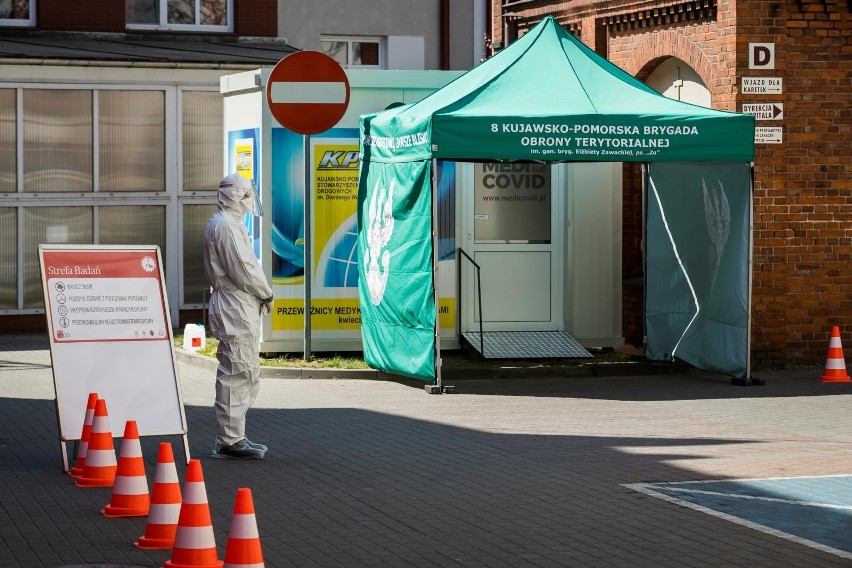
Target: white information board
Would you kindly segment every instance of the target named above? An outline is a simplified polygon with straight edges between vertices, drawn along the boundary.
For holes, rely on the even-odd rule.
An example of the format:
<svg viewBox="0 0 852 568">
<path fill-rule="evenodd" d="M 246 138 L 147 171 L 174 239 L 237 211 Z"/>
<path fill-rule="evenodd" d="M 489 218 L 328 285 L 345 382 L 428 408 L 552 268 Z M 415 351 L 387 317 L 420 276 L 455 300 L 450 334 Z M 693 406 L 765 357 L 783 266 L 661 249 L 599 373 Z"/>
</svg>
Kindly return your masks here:
<svg viewBox="0 0 852 568">
<path fill-rule="evenodd" d="M 751 114 L 755 116 L 757 120 L 774 120 L 778 121 L 783 120 L 784 116 L 783 111 L 783 103 L 758 103 L 756 104 L 742 104 L 741 112 L 745 114 Z"/>
<path fill-rule="evenodd" d="M 755 127 L 755 143 L 758 144 L 762 143 L 764 144 L 777 143 L 779 144 L 783 142 L 783 136 L 782 127 Z"/>
<path fill-rule="evenodd" d="M 183 435 L 186 456 L 189 460 L 186 420 L 179 382 L 159 247 L 153 246 L 39 245 L 39 254 L 53 370 L 59 431 L 65 470 L 69 470 L 64 442 L 80 439 L 89 392 L 96 392 L 106 403 L 110 425 L 114 437 L 122 437 L 127 420 L 135 420 L 140 436 L 165 435 Z"/>
<path fill-rule="evenodd" d="M 779 77 L 741 77 L 741 94 L 783 94 L 783 79 Z"/>
</svg>

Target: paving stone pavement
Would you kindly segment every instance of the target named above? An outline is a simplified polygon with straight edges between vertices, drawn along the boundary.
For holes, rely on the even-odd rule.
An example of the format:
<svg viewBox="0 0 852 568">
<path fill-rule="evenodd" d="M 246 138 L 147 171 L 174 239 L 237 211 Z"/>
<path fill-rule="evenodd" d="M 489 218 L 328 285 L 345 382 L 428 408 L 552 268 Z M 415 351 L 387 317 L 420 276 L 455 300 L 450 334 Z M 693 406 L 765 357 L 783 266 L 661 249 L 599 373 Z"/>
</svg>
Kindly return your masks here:
<svg viewBox="0 0 852 568">
<path fill-rule="evenodd" d="M 673 374 L 597 377 L 537 377 L 457 380 L 455 395 L 430 395 L 408 382 L 354 379 L 264 379 L 256 406 L 248 414 L 249 437 L 271 447 L 264 461 L 222 461 L 208 458 L 214 435 L 213 370 L 181 356 L 179 374 L 188 423 L 191 457 L 201 459 L 219 554 L 223 558 L 237 487 L 251 487 L 266 567 L 447 567 L 852 567 L 852 554 L 844 557 L 841 541 L 834 552 L 771 534 L 636 490 L 632 485 L 852 475 L 852 383 L 820 384 L 821 369 L 765 372 L 766 386 L 734 387 L 726 377 L 692 370 Z M 170 551 L 140 551 L 131 543 L 144 533 L 146 518 L 107 519 L 98 512 L 110 500 L 110 488 L 77 488 L 61 468 L 49 348 L 41 336 L 0 336 L 0 567 L 162 566 Z M 159 441 L 173 441 L 180 479 L 187 470 L 179 438 L 144 437 L 141 444 L 151 485 Z M 840 508 L 808 522 L 845 523 L 852 544 L 852 510 Z"/>
</svg>

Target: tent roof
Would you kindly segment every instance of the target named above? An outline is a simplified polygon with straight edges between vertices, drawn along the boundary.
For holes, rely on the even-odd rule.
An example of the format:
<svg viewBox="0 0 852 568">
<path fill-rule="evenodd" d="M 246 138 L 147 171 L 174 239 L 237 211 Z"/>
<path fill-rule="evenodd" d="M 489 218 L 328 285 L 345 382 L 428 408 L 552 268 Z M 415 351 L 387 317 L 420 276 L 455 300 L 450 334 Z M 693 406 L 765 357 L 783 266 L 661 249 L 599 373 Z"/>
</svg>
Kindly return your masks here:
<svg viewBox="0 0 852 568">
<path fill-rule="evenodd" d="M 363 159 L 375 161 L 405 161 L 431 158 L 572 161 L 752 161 L 754 156 L 754 116 L 704 108 L 664 97 L 592 51 L 549 16 L 510 46 L 419 102 L 362 117 Z"/>
</svg>

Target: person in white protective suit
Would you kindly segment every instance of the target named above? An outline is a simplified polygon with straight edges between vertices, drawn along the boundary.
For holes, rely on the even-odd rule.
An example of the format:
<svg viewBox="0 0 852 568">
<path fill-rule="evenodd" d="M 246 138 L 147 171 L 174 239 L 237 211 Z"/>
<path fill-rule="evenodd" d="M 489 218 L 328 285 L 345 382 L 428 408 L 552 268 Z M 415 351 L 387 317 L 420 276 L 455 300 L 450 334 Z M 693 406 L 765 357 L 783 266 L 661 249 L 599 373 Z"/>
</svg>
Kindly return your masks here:
<svg viewBox="0 0 852 568">
<path fill-rule="evenodd" d="M 216 442 L 213 457 L 228 459 L 262 459 L 268 449 L 265 445 L 252 442 L 246 438 L 246 415 L 256 398 L 260 383 L 259 346 L 262 316 L 270 313 L 273 299 L 273 292 L 254 253 L 243 221 L 247 213 L 260 214 L 260 205 L 249 180 L 234 172 L 221 180 L 218 192 L 217 212 L 211 218 L 204 232 L 203 245 L 203 260 L 205 276 L 212 289 L 209 307 L 209 318 L 212 334 L 219 342 L 217 353 L 218 364 L 215 390 Z"/>
</svg>

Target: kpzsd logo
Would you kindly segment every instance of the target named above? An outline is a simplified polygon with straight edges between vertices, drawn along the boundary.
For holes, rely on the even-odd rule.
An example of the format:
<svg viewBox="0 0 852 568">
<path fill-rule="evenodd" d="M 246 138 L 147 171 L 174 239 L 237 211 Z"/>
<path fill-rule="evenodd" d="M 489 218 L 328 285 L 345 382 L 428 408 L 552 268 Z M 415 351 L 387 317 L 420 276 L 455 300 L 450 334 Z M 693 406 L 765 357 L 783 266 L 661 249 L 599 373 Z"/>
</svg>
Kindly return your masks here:
<svg viewBox="0 0 852 568">
<path fill-rule="evenodd" d="M 326 150 L 324 153 L 317 168 L 318 170 L 357 171 L 359 166 L 359 151 Z"/>
</svg>

